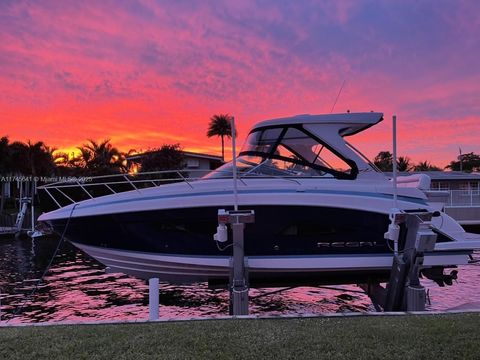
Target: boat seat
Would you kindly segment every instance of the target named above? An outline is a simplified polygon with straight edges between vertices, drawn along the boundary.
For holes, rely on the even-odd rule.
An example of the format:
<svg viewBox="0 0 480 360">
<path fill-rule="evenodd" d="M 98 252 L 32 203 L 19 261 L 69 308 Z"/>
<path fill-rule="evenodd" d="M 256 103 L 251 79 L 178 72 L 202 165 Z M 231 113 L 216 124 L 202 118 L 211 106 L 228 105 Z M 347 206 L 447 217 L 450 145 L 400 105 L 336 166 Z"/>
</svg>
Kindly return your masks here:
<svg viewBox="0 0 480 360">
<path fill-rule="evenodd" d="M 397 183 L 399 187 L 414 187 L 422 190 L 426 190 L 430 189 L 431 179 L 428 175 L 424 174 L 411 174 L 413 175 L 405 176 L 401 176 L 397 177 Z"/>
</svg>

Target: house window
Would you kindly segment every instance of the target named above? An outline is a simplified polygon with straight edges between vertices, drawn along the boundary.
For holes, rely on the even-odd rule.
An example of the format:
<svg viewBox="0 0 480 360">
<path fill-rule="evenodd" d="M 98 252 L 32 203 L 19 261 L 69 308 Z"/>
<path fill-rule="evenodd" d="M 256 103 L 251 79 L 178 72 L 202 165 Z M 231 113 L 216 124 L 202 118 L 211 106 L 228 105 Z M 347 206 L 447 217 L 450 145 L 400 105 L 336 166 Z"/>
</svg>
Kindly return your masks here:
<svg viewBox="0 0 480 360">
<path fill-rule="evenodd" d="M 200 164 L 198 159 L 187 159 L 187 168 L 197 168 L 201 165 Z"/>
<path fill-rule="evenodd" d="M 471 184 L 471 189 L 473 193 L 473 195 L 479 195 L 480 193 L 480 182 L 473 182 L 469 183 Z"/>
<path fill-rule="evenodd" d="M 468 182 L 466 182 L 460 183 L 459 188 L 464 194 L 470 194 L 470 192 L 474 195 L 478 195 L 480 191 L 480 182 L 472 181 Z"/>
<path fill-rule="evenodd" d="M 432 181 L 431 184 L 431 190 L 442 191 L 449 191 L 450 189 L 450 187 L 448 183 L 439 181 Z"/>
</svg>

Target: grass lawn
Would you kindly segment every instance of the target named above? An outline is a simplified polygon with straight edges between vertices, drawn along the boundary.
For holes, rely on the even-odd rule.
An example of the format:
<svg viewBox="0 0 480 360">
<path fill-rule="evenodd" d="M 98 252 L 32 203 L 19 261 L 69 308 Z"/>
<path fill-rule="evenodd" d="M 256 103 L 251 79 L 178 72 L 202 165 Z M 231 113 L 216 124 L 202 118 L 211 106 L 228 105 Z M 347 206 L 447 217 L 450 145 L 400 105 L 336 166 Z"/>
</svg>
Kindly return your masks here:
<svg viewBox="0 0 480 360">
<path fill-rule="evenodd" d="M 413 316 L 287 319 L 220 320 L 162 323 L 34 327 L 0 328 L 0 359 L 144 359 L 148 358 L 187 359 L 209 358 L 220 359 L 238 358 L 245 359 L 278 359 L 289 358 L 312 359 L 374 359 L 480 359 L 480 313 L 464 314 Z"/>
</svg>

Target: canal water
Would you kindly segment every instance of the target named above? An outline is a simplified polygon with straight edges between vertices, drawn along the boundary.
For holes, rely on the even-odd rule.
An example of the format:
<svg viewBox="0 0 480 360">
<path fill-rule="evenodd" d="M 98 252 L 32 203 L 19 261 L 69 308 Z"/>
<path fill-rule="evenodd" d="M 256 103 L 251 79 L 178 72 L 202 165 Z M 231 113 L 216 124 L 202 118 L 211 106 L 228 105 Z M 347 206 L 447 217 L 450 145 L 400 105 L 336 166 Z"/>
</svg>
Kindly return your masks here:
<svg viewBox="0 0 480 360">
<path fill-rule="evenodd" d="M 38 281 L 48 264 L 56 247 L 59 238 L 24 239 L 0 238 L 0 297 L 1 321 L 11 323 L 24 323 L 53 321 L 131 320 L 148 318 L 148 286 L 144 281 L 121 274 L 107 274 L 103 266 L 67 243 L 63 243 L 42 283 L 37 287 Z M 331 288 L 301 287 L 271 294 L 277 289 L 250 289 L 250 313 L 265 315 L 290 314 L 314 314 L 338 312 L 357 312 L 374 311 L 370 299 L 354 285 L 344 285 Z M 228 315 L 228 291 L 208 289 L 205 283 L 186 286 L 175 286 L 161 283 L 160 304 L 160 318 L 179 319 L 193 317 L 218 317 Z M 445 310 L 458 307 L 463 308 L 475 307 L 479 301 L 478 296 L 480 288 L 480 264 L 459 267 L 458 281 L 451 286 L 441 288 L 427 279 L 424 284 L 428 289 L 430 304 L 426 307 L 430 310 Z M 34 290 L 34 296 L 30 296 Z"/>
</svg>

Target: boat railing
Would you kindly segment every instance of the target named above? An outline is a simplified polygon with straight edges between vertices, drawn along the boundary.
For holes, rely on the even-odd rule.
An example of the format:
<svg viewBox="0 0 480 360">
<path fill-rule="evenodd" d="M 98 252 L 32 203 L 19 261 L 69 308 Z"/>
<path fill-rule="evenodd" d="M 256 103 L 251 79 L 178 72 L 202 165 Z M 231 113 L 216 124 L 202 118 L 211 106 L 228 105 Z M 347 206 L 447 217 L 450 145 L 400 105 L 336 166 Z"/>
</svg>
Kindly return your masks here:
<svg viewBox="0 0 480 360">
<path fill-rule="evenodd" d="M 69 177 L 57 182 L 51 183 L 38 187 L 40 194 L 45 194 L 58 208 L 81 201 L 89 199 L 94 199 L 101 196 L 129 191 L 139 191 L 146 188 L 155 187 L 170 183 L 181 182 L 185 182 L 189 187 L 193 189 L 192 182 L 199 179 L 201 176 L 191 177 L 196 172 L 204 176 L 206 170 L 182 170 L 172 170 L 134 173 L 126 173 L 107 175 L 79 177 Z"/>
<path fill-rule="evenodd" d="M 191 169 L 173 170 L 105 175 L 90 177 L 70 177 L 62 181 L 47 184 L 37 187 L 42 198 L 44 198 L 44 203 L 49 202 L 52 206 L 48 206 L 48 211 L 85 200 L 99 198 L 97 197 L 129 191 L 140 191 L 143 189 L 162 186 L 162 185 L 183 182 L 191 189 L 195 189 L 195 182 L 200 179 L 205 180 L 232 179 L 231 171 L 227 171 L 223 174 L 218 170 L 215 171 L 215 176 L 209 177 L 203 177 L 210 171 Z M 299 184 L 298 176 L 281 176 L 257 174 L 241 174 L 237 179 L 242 185 L 247 186 L 246 179 L 257 178 L 269 178 L 282 179 Z"/>
</svg>

